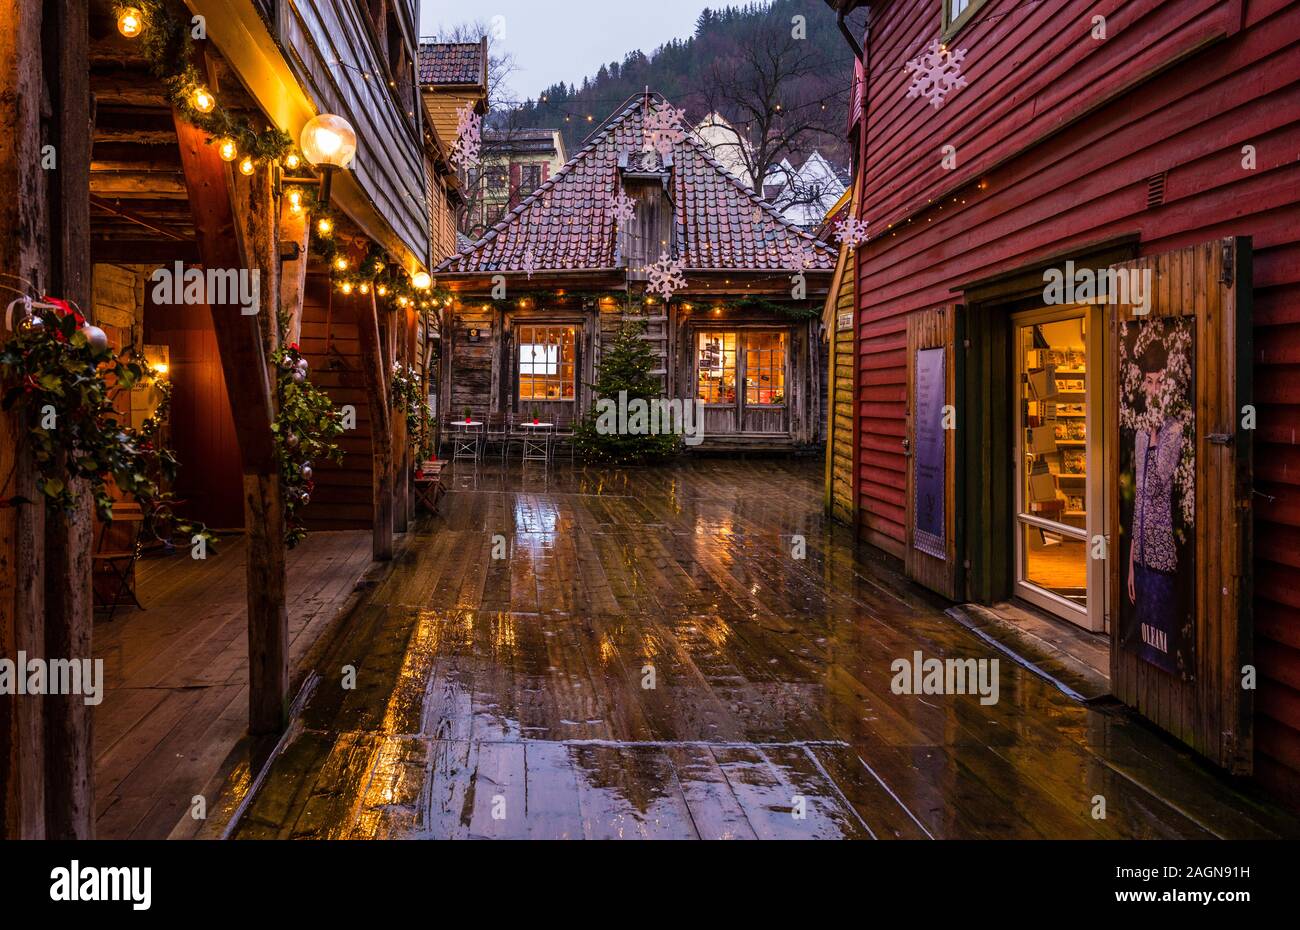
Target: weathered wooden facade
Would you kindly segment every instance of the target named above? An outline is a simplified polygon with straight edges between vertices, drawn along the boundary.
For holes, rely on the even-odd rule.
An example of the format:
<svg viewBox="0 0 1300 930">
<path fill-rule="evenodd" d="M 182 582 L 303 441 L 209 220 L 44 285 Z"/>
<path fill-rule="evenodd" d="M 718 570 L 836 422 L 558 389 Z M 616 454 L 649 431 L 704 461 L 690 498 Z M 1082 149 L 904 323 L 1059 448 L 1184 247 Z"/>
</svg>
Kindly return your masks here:
<svg viewBox="0 0 1300 930">
<path fill-rule="evenodd" d="M 512 413 L 570 420 L 587 415 L 597 399 L 591 394 L 602 351 L 627 318 L 644 323 L 643 337 L 655 347 L 666 397 L 702 401 L 705 436 L 698 449 L 793 449 L 821 442 L 825 352 L 817 307 L 831 277 L 833 254 L 826 245 L 787 223 L 773 208 L 729 174 L 691 133 L 680 130 L 660 154 L 651 145 L 645 122 L 650 113 L 669 112 L 667 103 L 650 94 L 632 99 L 599 127 L 576 155 L 473 244 L 440 265 L 435 278 L 450 292 L 454 317 L 442 379 L 442 415 Z M 650 287 L 649 267 L 663 259 L 683 276 L 666 301 Z M 620 221 L 615 210 L 621 196 L 633 215 Z M 541 377 L 534 366 L 538 352 L 547 353 Z"/>
<path fill-rule="evenodd" d="M 988 603 L 1020 598 L 1110 639 L 1112 692 L 1226 769 L 1253 774 L 1284 797 L 1300 798 L 1300 498 L 1296 429 L 1300 421 L 1300 223 L 1300 98 L 1295 80 L 1300 71 L 1300 5 L 1290 0 L 1018 4 L 1012 0 L 829 0 L 843 14 L 866 7 L 867 29 L 860 42 L 864 100 L 855 132 L 863 184 L 857 215 L 870 222 L 870 238 L 851 258 L 856 297 L 854 520 L 862 539 L 906 561 L 913 577 L 951 597 Z M 1133 601 L 1130 444 L 1126 395 L 1135 334 L 1150 320 L 1167 327 L 1162 346 L 1172 354 L 1185 333 L 1186 390 L 1195 420 L 1178 541 L 1178 596 L 1189 598 L 1185 664 L 1175 673 L 1143 659 L 1121 637 Z M 938 62 L 955 52 L 963 81 L 932 107 L 927 96 L 909 96 L 909 68 L 929 51 Z M 1106 273 L 1110 288 L 1061 300 L 1044 289 L 1054 273 L 1084 268 Z M 941 397 L 955 406 L 953 429 L 936 433 L 927 422 Z M 1150 283 L 1142 300 L 1115 287 L 1129 281 Z M 1160 385 L 1172 369 L 1147 369 Z M 931 493 L 936 469 L 944 494 Z"/>
<path fill-rule="evenodd" d="M 228 159 L 211 135 L 191 123 L 139 38 L 143 32 L 163 28 L 150 7 L 124 32 L 118 6 L 106 0 L 53 4 L 14 0 L 5 7 L 15 30 L 0 78 L 0 123 L 16 144 L 0 154 L 0 176 L 11 215 L 0 233 L 0 271 L 19 270 L 38 294 L 62 295 L 104 329 L 114 350 L 135 352 L 171 383 L 172 408 L 165 434 L 182 467 L 174 487 L 178 513 L 245 536 L 250 734 L 273 738 L 283 725 L 290 697 L 286 609 L 284 477 L 272 433 L 278 410 L 272 352 L 303 337 L 305 292 L 329 271 L 310 251 L 310 212 L 289 208 L 283 181 L 310 186 L 310 166 L 252 154 Z M 415 3 L 405 2 L 289 4 L 166 0 L 156 11 L 172 25 L 202 20 L 207 37 L 194 42 L 192 65 L 202 84 L 185 90 L 187 100 L 219 105 L 258 132 L 278 127 L 295 142 L 309 118 L 328 111 L 343 117 L 357 130 L 357 160 L 334 176 L 332 204 L 345 255 L 370 239 L 406 274 L 421 272 L 432 264 L 422 116 L 415 80 Z M 92 655 L 91 555 L 100 536 L 87 502 L 73 514 L 46 518 L 39 503 L 3 509 L 0 520 L 0 653 L 60 658 Z M 89 709 L 70 697 L 65 703 L 0 697 L 4 752 L 0 762 L 0 832 L 5 836 L 89 836 L 94 816 Z M 365 396 L 371 410 L 389 407 L 388 373 L 393 362 L 414 363 L 418 310 L 412 307 L 400 321 L 377 308 L 372 294 L 333 302 L 363 330 L 392 332 L 391 348 L 382 358 L 377 338 L 361 352 L 377 373 Z M 153 271 L 191 268 L 197 264 L 255 281 L 258 310 L 250 315 L 234 293 L 205 291 L 200 299 L 159 302 Z M 3 497 L 38 501 L 21 422 L 5 413 L 1 458 L 18 460 L 19 469 L 5 468 Z M 381 460 L 378 439 L 368 448 L 400 530 L 410 505 L 390 445 L 405 436 L 396 426 Z M 394 523 L 375 520 L 375 555 L 391 555 Z M 121 422 L 136 426 L 145 408 L 134 396 L 121 402 Z M 42 164 L 42 146 L 54 146 L 58 165 Z M 58 118 L 37 119 L 46 100 Z"/>
</svg>

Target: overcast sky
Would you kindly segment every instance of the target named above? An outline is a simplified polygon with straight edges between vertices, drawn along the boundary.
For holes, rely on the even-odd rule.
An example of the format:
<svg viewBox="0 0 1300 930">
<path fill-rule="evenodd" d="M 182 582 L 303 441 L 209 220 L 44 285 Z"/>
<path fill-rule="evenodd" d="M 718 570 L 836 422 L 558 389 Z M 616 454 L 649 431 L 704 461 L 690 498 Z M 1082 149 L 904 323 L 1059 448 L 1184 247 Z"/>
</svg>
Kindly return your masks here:
<svg viewBox="0 0 1300 930">
<path fill-rule="evenodd" d="M 625 53 L 638 48 L 647 52 L 673 38 L 686 38 L 693 34 L 696 19 L 703 8 L 727 6 L 728 0 L 652 0 L 642 3 L 626 3 L 621 0 L 480 0 L 471 4 L 461 0 L 421 0 L 421 36 L 434 37 L 441 27 L 450 27 L 470 19 L 491 22 L 494 16 L 504 16 L 504 37 L 498 44 L 514 56 L 518 69 L 509 82 L 517 97 L 536 97 L 541 90 L 561 80 L 580 85 L 583 76 L 594 75 L 602 63 L 623 59 Z"/>
</svg>

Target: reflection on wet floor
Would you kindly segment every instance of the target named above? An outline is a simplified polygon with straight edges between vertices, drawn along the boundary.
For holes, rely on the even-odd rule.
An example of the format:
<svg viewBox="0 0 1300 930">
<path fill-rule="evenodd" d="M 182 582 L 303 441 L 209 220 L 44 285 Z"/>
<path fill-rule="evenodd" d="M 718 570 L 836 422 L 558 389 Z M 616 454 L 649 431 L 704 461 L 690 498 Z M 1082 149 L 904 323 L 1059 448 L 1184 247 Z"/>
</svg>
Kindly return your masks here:
<svg viewBox="0 0 1300 930">
<path fill-rule="evenodd" d="M 416 525 L 394 568 L 345 624 L 295 732 L 237 828 L 238 837 L 813 838 L 1265 836 L 1294 829 L 1291 819 L 1239 795 L 1180 750 L 1123 713 L 1086 708 L 1001 655 L 998 703 L 984 706 L 977 695 L 893 694 L 891 662 L 914 655 L 990 659 L 1000 656 L 853 544 L 821 515 L 820 463 L 810 460 L 738 461 L 706 458 L 664 468 L 599 471 L 552 467 L 537 474 L 460 462 L 438 516 Z M 792 557 L 794 533 L 806 538 L 806 559 Z M 356 667 L 355 689 L 340 686 L 343 667 Z"/>
</svg>

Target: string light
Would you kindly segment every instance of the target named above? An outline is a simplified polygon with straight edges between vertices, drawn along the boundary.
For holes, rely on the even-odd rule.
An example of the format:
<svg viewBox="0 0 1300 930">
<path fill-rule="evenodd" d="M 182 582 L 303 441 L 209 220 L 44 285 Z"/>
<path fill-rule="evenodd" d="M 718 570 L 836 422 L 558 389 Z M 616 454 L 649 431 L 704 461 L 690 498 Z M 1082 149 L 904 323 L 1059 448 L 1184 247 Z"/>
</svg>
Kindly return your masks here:
<svg viewBox="0 0 1300 930">
<path fill-rule="evenodd" d="M 206 88 L 199 86 L 192 91 L 191 98 L 191 103 L 195 110 L 201 113 L 209 113 L 215 108 L 215 98 L 210 94 Z"/>
<path fill-rule="evenodd" d="M 235 140 L 229 137 L 223 137 L 217 142 L 219 155 L 223 160 L 228 162 L 234 160 L 237 156 L 237 146 Z"/>
<path fill-rule="evenodd" d="M 361 294 L 369 294 L 370 287 L 367 282 L 361 282 L 358 288 Z"/>
<path fill-rule="evenodd" d="M 385 285 L 380 284 L 376 289 L 377 296 L 383 297 L 387 296 L 388 290 Z"/>
<path fill-rule="evenodd" d="M 319 233 L 324 236 L 329 236 L 333 230 L 333 222 L 327 217 L 323 217 L 318 221 L 317 228 Z"/>
<path fill-rule="evenodd" d="M 346 271 L 350 265 L 345 257 L 340 256 L 336 259 L 335 264 L 336 269 L 340 271 Z"/>
<path fill-rule="evenodd" d="M 351 282 L 345 281 L 341 284 L 341 291 L 346 295 L 351 293 L 353 288 Z"/>
<path fill-rule="evenodd" d="M 143 13 L 136 7 L 125 7 L 119 14 L 117 21 L 117 28 L 124 37 L 134 38 L 140 34 L 144 26 Z"/>
<path fill-rule="evenodd" d="M 239 165 L 240 172 L 246 176 L 250 176 L 254 173 L 255 167 L 252 158 L 246 155 Z"/>
<path fill-rule="evenodd" d="M 297 169 L 301 163 L 301 160 L 299 156 L 296 152 L 290 152 L 285 158 L 285 167 L 291 170 Z"/>
<path fill-rule="evenodd" d="M 288 191 L 287 197 L 292 213 L 300 213 L 302 209 L 301 198 L 301 192 L 295 189 Z"/>
</svg>

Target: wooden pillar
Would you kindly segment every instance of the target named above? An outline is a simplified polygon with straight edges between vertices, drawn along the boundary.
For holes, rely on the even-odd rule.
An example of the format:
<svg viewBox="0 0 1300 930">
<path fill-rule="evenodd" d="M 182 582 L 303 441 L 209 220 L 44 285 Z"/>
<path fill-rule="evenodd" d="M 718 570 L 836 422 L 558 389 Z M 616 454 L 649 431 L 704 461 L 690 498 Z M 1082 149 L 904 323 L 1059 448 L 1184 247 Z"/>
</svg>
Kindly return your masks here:
<svg viewBox="0 0 1300 930">
<path fill-rule="evenodd" d="M 34 0 L 15 0 L 7 6 L 6 28 L 0 31 L 0 194 L 0 271 L 21 276 L 44 288 L 48 254 L 48 173 L 41 165 L 41 105 L 44 98 L 42 75 L 42 4 Z M 31 657 L 44 657 L 43 506 L 35 486 L 36 473 L 22 417 L 13 411 L 0 411 L 0 497 L 7 503 L 0 507 L 0 655 L 16 660 L 19 650 Z M 0 696 L 0 836 L 7 838 L 43 838 L 45 834 L 43 700 Z M 20 289 L 22 285 L 11 278 L 2 278 L 0 283 Z M 36 503 L 8 502 L 18 495 Z M 16 296 L 5 290 L 5 304 Z"/>
<path fill-rule="evenodd" d="M 391 559 L 394 551 L 393 446 L 393 430 L 390 413 L 387 372 L 392 369 L 386 363 L 378 325 L 377 309 L 372 295 L 354 295 L 342 299 L 352 306 L 359 332 L 361 360 L 370 411 L 372 452 L 372 486 L 374 515 L 372 552 L 374 559 L 384 561 Z"/>
<path fill-rule="evenodd" d="M 288 645 L 282 490 L 270 427 L 274 417 L 273 383 L 267 357 L 275 328 L 278 287 L 272 267 L 279 263 L 275 249 L 268 260 L 265 243 L 273 215 L 267 215 L 258 191 L 266 189 L 257 181 L 247 189 L 243 224 L 237 222 L 233 205 L 231 171 L 202 131 L 173 115 L 201 261 L 206 269 L 259 269 L 262 304 L 257 314 L 244 314 L 238 303 L 209 303 L 243 466 L 245 531 L 248 545 L 246 577 L 250 667 L 249 730 L 254 736 L 281 732 L 288 713 Z"/>
<path fill-rule="evenodd" d="M 72 301 L 91 316 L 89 178 L 93 125 L 89 79 L 89 0 L 69 0 L 50 6 L 44 32 L 44 48 L 59 50 L 45 58 L 46 79 L 52 103 L 51 139 L 58 155 L 57 168 L 49 173 L 51 224 L 50 292 Z M 70 485 L 78 503 L 73 510 L 47 514 L 45 533 L 45 651 L 49 658 L 92 659 L 93 600 L 91 586 L 92 573 L 93 505 L 86 481 L 74 480 Z M 46 836 L 51 839 L 89 839 L 93 834 L 92 709 L 79 694 L 45 698 Z"/>
<path fill-rule="evenodd" d="M 280 225 L 280 248 L 287 251 L 297 246 L 297 258 L 283 262 L 281 266 L 280 299 L 281 311 L 285 320 L 285 340 L 292 344 L 300 344 L 306 276 L 309 260 L 310 226 L 306 211 L 295 214 L 290 211 L 282 211 Z"/>
</svg>

